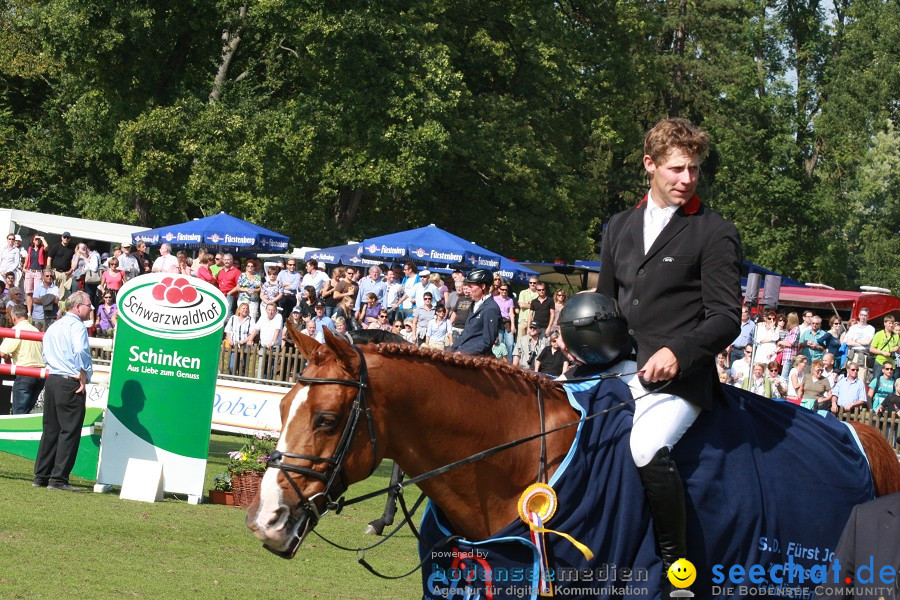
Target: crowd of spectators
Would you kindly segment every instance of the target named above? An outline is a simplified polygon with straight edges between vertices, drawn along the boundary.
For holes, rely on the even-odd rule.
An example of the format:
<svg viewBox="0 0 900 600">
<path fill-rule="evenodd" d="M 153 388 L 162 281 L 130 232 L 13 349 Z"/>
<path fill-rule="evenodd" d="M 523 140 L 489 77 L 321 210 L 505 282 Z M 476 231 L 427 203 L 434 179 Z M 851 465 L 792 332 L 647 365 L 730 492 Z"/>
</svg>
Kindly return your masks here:
<svg viewBox="0 0 900 600">
<path fill-rule="evenodd" d="M 24 248 L 20 236 L 8 234 L 6 245 L 0 249 L 0 292 L 8 324 L 13 325 L 13 307 L 24 306 L 25 319 L 42 331 L 59 316 L 59 303 L 74 291 L 84 290 L 92 300 L 93 335 L 112 335 L 117 319 L 116 295 L 126 281 L 146 273 L 160 272 L 195 276 L 219 288 L 226 297 L 227 312 L 223 344 L 227 349 L 254 348 L 261 351 L 294 346 L 287 324 L 303 334 L 324 341 L 323 327 L 348 339 L 355 330 L 379 328 L 399 335 L 409 342 L 438 349 L 448 348 L 462 332 L 473 302 L 466 296 L 463 271 L 456 270 L 447 278 L 409 262 L 396 269 L 373 265 L 364 271 L 354 266 L 335 266 L 329 274 L 314 259 L 303 262 L 294 257 L 265 264 L 257 258 L 238 259 L 230 254 L 201 252 L 194 259 L 164 243 L 152 261 L 145 244 L 121 244 L 110 254 L 99 254 L 88 242 L 74 243 L 67 231 L 52 247 L 37 233 Z M 720 380 L 771 398 L 785 398 L 811 409 L 836 410 L 866 405 L 877 411 L 891 410 L 897 397 L 896 363 L 900 356 L 900 324 L 891 314 L 884 317 L 880 331 L 868 323 L 869 311 L 865 308 L 845 326 L 840 317 L 832 314 L 827 324 L 812 310 L 785 313 L 761 309 L 753 320 L 749 306 L 743 306 L 740 335 L 716 359 Z M 535 277 L 530 277 L 526 288 L 515 295 L 508 281 L 496 274 L 489 292 L 500 309 L 502 322 L 491 353 L 499 360 L 556 377 L 574 363 L 559 333 L 558 320 L 567 299 L 566 289 L 551 290 Z M 233 356 L 229 368 L 235 372 Z"/>
<path fill-rule="evenodd" d="M 860 407 L 867 407 L 878 413 L 894 412 L 900 403 L 900 385 L 895 368 L 900 357 L 900 323 L 892 314 L 884 315 L 879 331 L 869 323 L 869 309 L 863 308 L 846 325 L 838 315 L 829 317 L 827 330 L 823 325 L 823 319 L 812 310 L 785 314 L 770 310 L 761 310 L 756 321 L 751 318 L 749 306 L 742 307 L 740 334 L 728 348 L 717 356 L 716 364 L 721 382 L 734 385 L 769 398 L 783 398 L 812 410 L 828 410 L 835 413 Z"/>
<path fill-rule="evenodd" d="M 267 264 L 265 282 L 261 279 L 256 259 L 246 259 L 242 273 L 229 255 L 215 255 L 210 279 L 230 298 L 229 307 L 237 306 L 237 310 L 226 319 L 225 348 L 259 346 L 270 349 L 295 345 L 287 329 L 288 323 L 301 334 L 324 341 L 324 327 L 348 339 L 353 332 L 365 329 L 380 329 L 395 333 L 410 343 L 445 350 L 462 331 L 472 306 L 463 286 L 464 274 L 457 269 L 447 278 L 409 262 L 396 269 L 370 266 L 364 271 L 353 266 L 335 266 L 329 276 L 314 259 L 301 263 L 295 258 Z M 508 281 L 496 275 L 490 293 L 501 309 L 501 327 L 492 351 L 496 358 L 550 375 L 560 375 L 572 362 L 557 331 L 558 315 L 565 303 L 566 293 L 561 291 L 550 297 L 544 284 L 533 277 L 517 300 Z M 230 365 L 231 374 L 243 374 L 232 358 Z M 255 310 L 260 304 L 266 307 L 265 314 L 256 315 Z M 517 322 L 526 334 L 517 337 Z"/>
</svg>

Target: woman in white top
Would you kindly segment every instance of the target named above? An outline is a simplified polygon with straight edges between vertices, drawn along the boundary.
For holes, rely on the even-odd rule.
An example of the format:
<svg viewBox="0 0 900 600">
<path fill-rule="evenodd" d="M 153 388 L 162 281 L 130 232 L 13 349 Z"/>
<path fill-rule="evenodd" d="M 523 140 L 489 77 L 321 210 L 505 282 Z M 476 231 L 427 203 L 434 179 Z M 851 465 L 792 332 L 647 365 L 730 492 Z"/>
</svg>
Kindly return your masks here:
<svg viewBox="0 0 900 600">
<path fill-rule="evenodd" d="M 791 398 L 799 400 L 799 392 L 808 362 L 808 358 L 804 355 L 800 355 L 794 358 L 793 367 L 790 371 L 787 383 L 787 398 Z"/>
<path fill-rule="evenodd" d="M 757 346 L 754 362 L 766 364 L 773 361 L 778 351 L 779 334 L 776 322 L 776 312 L 771 310 L 766 313 L 765 320 L 757 326 L 755 337 L 755 342 Z"/>
</svg>

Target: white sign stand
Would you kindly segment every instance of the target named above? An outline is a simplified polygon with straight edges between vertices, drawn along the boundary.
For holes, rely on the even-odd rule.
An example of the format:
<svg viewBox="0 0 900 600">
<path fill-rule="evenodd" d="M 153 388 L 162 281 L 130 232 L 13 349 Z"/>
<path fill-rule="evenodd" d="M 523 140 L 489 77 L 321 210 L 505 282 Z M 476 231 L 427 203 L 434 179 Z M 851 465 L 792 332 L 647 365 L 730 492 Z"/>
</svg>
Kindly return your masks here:
<svg viewBox="0 0 900 600">
<path fill-rule="evenodd" d="M 148 502 L 157 502 L 163 500 L 163 467 L 160 462 L 131 458 L 129 458 L 119 498 Z"/>
</svg>

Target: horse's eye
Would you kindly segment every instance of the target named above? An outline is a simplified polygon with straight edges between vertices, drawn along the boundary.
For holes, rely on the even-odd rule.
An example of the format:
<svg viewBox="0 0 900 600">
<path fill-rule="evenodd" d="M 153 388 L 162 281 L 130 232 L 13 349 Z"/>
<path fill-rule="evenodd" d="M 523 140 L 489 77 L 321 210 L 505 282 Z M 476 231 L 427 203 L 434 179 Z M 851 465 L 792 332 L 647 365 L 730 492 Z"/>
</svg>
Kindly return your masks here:
<svg viewBox="0 0 900 600">
<path fill-rule="evenodd" d="M 331 430 L 335 429 L 338 423 L 338 415 L 333 413 L 320 413 L 315 417 L 314 424 L 314 429 Z"/>
</svg>

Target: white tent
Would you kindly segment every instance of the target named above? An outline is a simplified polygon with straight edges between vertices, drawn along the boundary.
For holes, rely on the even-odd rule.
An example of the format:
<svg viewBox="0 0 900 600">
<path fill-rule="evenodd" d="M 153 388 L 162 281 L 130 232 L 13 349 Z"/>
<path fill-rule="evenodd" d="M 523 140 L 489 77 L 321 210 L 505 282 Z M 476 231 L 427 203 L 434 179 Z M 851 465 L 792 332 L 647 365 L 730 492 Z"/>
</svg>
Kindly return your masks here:
<svg viewBox="0 0 900 600">
<path fill-rule="evenodd" d="M 106 242 L 117 244 L 131 241 L 133 234 L 147 229 L 147 228 L 93 220 L 61 216 L 14 209 L 0 209 L 0 231 L 7 233 L 20 233 L 25 229 L 28 232 L 23 237 L 23 245 L 28 246 L 26 236 L 33 232 L 49 233 L 58 236 L 66 231 L 70 232 L 74 240 L 90 240 Z"/>
</svg>

